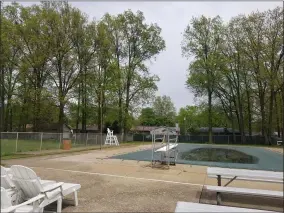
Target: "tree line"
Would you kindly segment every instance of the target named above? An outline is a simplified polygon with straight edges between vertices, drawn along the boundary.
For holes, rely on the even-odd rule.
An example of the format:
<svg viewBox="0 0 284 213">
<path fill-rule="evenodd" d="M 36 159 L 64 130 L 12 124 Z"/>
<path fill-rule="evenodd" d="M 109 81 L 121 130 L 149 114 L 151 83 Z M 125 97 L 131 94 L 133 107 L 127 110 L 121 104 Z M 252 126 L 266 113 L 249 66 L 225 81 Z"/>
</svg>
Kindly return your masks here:
<svg viewBox="0 0 284 213">
<path fill-rule="evenodd" d="M 177 121 L 184 133 L 193 132 L 197 127 L 209 126 L 209 140 L 212 142 L 212 127 L 230 127 L 234 130 L 239 130 L 244 144 L 247 135 L 252 136 L 254 132 L 261 132 L 268 144 L 272 135 L 275 130 L 284 137 L 284 62 L 284 20 L 283 12 L 280 7 L 262 12 L 253 12 L 248 15 L 238 15 L 226 23 L 219 17 L 209 18 L 204 16 L 192 18 L 185 29 L 181 46 L 183 56 L 190 59 L 186 81 L 186 85 L 198 100 L 197 106 L 185 106 L 176 114 L 174 105 L 168 96 L 156 97 L 151 107 L 140 109 L 153 100 L 159 77 L 150 73 L 148 65 L 160 53 L 165 50 L 165 42 L 161 35 L 161 29 L 156 23 L 148 24 L 141 10 L 134 13 L 129 10 L 117 15 L 106 14 L 99 20 L 94 19 L 90 21 L 86 14 L 66 2 L 43 2 L 25 8 L 16 2 L 4 7 L 1 14 L 1 53 L 0 57 L 1 71 L 1 131 L 26 131 L 26 124 L 32 124 L 33 131 L 39 131 L 44 123 L 60 123 L 59 132 L 65 122 L 76 128 L 81 124 L 82 132 L 86 131 L 87 125 L 96 123 L 99 129 L 106 124 L 116 124 L 120 133 L 126 133 L 133 124 L 156 126 L 173 126 Z"/>
<path fill-rule="evenodd" d="M 2 101 L 2 116 L 3 120 L 2 131 L 26 131 L 26 124 L 32 124 L 34 131 L 38 131 L 43 124 L 58 122 L 61 127 L 57 130 L 62 131 L 62 124 L 68 123 L 75 127 L 82 124 L 82 132 L 85 132 L 88 124 L 96 123 L 100 129 L 102 124 L 109 122 L 118 122 L 119 131 L 126 133 L 132 123 L 135 114 L 143 103 L 147 103 L 152 97 L 157 88 L 156 83 L 159 79 L 157 75 L 152 75 L 147 66 L 159 53 L 165 49 L 165 42 L 161 36 L 161 28 L 156 24 L 147 24 L 144 15 L 140 10 L 135 13 L 129 10 L 117 15 L 106 14 L 99 20 L 88 21 L 88 16 L 66 2 L 56 2 L 52 1 L 26 7 L 16 3 L 5 6 L 2 11 L 2 47 L 1 62 L 4 73 L 1 89 L 4 94 Z"/>
<path fill-rule="evenodd" d="M 183 34 L 182 50 L 183 56 L 187 57 L 191 59 L 188 70 L 187 86 L 202 103 L 206 103 L 208 112 L 209 142 L 212 142 L 212 128 L 214 120 L 214 108 L 222 109 L 223 114 L 227 124 L 226 125 L 239 130 L 244 144 L 246 140 L 246 135 L 252 136 L 253 132 L 259 131 L 268 145 L 271 141 L 271 137 L 274 131 L 277 131 L 279 138 L 282 131 L 282 141 L 284 136 L 284 65 L 283 61 L 284 51 L 284 21 L 283 10 L 279 7 L 274 9 L 261 12 L 253 12 L 248 15 L 240 15 L 232 18 L 228 23 L 224 23 L 220 17 L 208 18 L 204 16 L 192 18 L 189 25 L 186 28 Z"/>
</svg>

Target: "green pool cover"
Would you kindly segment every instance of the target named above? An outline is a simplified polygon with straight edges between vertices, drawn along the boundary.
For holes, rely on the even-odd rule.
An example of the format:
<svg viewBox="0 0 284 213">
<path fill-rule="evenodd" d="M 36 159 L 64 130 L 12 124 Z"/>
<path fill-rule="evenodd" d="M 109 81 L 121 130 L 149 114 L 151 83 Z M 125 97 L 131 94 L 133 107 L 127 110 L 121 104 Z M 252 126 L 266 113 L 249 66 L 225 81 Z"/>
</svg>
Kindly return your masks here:
<svg viewBox="0 0 284 213">
<path fill-rule="evenodd" d="M 200 165 L 216 167 L 233 168 L 247 169 L 260 170 L 279 171 L 283 172 L 283 155 L 263 148 L 257 147 L 233 146 L 220 146 L 216 145 L 196 144 L 188 144 L 180 143 L 178 146 L 178 153 L 177 164 L 181 164 Z M 150 148 L 149 150 L 139 151 L 111 157 L 111 158 L 127 160 L 147 161 L 151 161 L 152 151 Z"/>
</svg>

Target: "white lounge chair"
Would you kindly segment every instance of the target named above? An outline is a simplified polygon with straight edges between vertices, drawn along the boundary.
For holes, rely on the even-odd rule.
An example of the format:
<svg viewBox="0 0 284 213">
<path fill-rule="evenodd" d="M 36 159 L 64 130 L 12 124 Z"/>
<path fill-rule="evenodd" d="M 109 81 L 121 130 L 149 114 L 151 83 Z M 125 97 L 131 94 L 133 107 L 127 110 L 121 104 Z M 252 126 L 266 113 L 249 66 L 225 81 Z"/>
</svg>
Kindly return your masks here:
<svg viewBox="0 0 284 213">
<path fill-rule="evenodd" d="M 6 168 L 2 166 L 1 167 L 1 187 L 5 188 L 6 189 L 10 189 L 15 187 L 15 185 L 14 185 L 12 180 L 11 179 L 12 175 L 9 175 L 7 172 Z"/>
<path fill-rule="evenodd" d="M 15 184 L 12 179 L 13 176 L 10 169 L 8 171 L 8 169 L 2 166 L 1 167 L 1 187 L 5 188 L 12 200 L 12 204 L 15 205 L 21 203 L 23 200 L 23 194 L 21 190 Z M 47 186 L 48 184 L 52 184 L 56 183 L 55 181 L 47 180 L 41 180 L 39 177 L 39 180 L 43 186 Z M 9 174 L 8 172 L 9 171 Z"/>
<path fill-rule="evenodd" d="M 7 190 L 2 187 L 1 188 L 1 212 L 6 213 L 15 212 L 15 213 L 19 212 L 23 213 L 34 212 L 41 212 L 44 210 L 40 207 L 40 203 L 44 197 L 43 193 L 25 202 L 18 205 L 12 205 L 12 201 Z"/>
<path fill-rule="evenodd" d="M 13 175 L 12 179 L 17 187 L 21 189 L 26 200 L 36 196 L 41 193 L 45 195 L 45 200 L 41 205 L 44 207 L 51 203 L 57 201 L 57 212 L 61 212 L 62 206 L 62 200 L 64 196 L 74 193 L 74 201 L 75 199 L 74 205 L 77 206 L 78 204 L 77 191 L 81 188 L 81 184 L 65 183 L 61 182 L 44 185 L 41 182 L 39 178 L 33 170 L 27 167 L 22 166 L 18 165 L 13 165 L 15 166 L 11 166 L 11 171 Z"/>
<path fill-rule="evenodd" d="M 2 166 L 1 167 L 1 187 L 5 188 L 6 189 L 11 189 L 15 188 L 15 185 L 12 180 L 13 175 L 12 174 L 11 169 L 6 168 Z M 49 184 L 53 184 L 57 182 L 56 181 L 48 180 L 42 180 L 40 179 L 42 178 L 38 177 L 41 183 L 41 184 L 45 186 Z"/>
<path fill-rule="evenodd" d="M 1 187 L 5 189 L 6 189 L 6 193 L 8 194 L 11 199 L 11 201 L 12 205 L 16 205 L 23 201 L 22 198 L 22 194 L 21 190 L 18 189 L 13 182 L 11 178 L 12 178 L 12 175 L 7 173 L 7 171 L 5 167 L 1 166 Z"/>
</svg>

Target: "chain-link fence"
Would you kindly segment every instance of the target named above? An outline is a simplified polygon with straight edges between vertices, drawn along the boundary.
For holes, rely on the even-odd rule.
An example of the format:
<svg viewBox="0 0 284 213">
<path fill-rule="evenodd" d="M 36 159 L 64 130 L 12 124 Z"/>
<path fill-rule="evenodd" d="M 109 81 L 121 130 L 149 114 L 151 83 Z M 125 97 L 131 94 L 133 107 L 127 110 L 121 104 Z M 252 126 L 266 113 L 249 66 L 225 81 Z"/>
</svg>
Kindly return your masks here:
<svg viewBox="0 0 284 213">
<path fill-rule="evenodd" d="M 257 135 L 255 136 L 245 136 L 245 142 L 242 142 L 241 136 L 239 135 L 235 135 L 235 137 L 232 135 L 213 135 L 213 143 L 216 144 L 225 144 L 246 145 L 265 145 L 265 138 L 266 137 Z M 178 142 L 183 143 L 208 143 L 209 139 L 209 135 L 179 135 L 178 138 Z M 134 134 L 133 137 L 133 141 L 141 141 L 148 142 L 152 141 L 152 138 L 150 134 Z M 278 139 L 272 136 L 271 141 L 272 145 L 276 145 Z M 161 140 L 162 136 L 156 136 L 156 141 Z"/>
<path fill-rule="evenodd" d="M 63 139 L 66 138 L 66 133 L 45 133 L 37 132 L 1 132 L 1 156 L 5 155 L 9 155 L 15 153 L 31 152 L 47 150 L 57 150 L 62 148 Z M 71 147 L 79 147 L 96 146 L 104 145 L 106 137 L 106 134 L 94 133 L 77 133 L 71 134 L 67 133 L 69 141 L 71 139 Z M 231 144 L 254 145 L 265 145 L 265 141 L 264 137 L 260 136 L 246 136 L 245 143 L 242 143 L 241 136 L 236 134 L 235 138 L 231 135 L 213 135 L 213 144 Z M 209 135 L 179 135 L 178 138 L 178 142 L 183 143 L 208 143 L 209 139 Z M 151 142 L 153 137 L 149 134 L 127 134 L 125 142 L 133 141 L 134 142 Z M 116 135 L 119 142 L 121 143 L 123 140 L 122 135 Z M 156 136 L 156 141 L 162 141 L 163 136 Z M 277 144 L 277 140 L 272 138 L 272 144 L 275 145 Z"/>
<path fill-rule="evenodd" d="M 45 150 L 57 150 L 62 148 L 63 141 L 66 137 L 66 133 L 56 133 L 34 132 L 1 132 L 1 156 L 8 155 L 16 153 L 44 151 Z M 82 147 L 93 146 L 98 145 L 96 146 L 104 145 L 106 137 L 106 134 L 94 133 L 76 133 L 74 134 L 68 134 L 68 140 L 71 140 L 71 147 Z M 132 135 L 126 135 L 126 141 L 133 141 Z M 118 141 L 121 142 L 122 140 L 122 135 L 117 135 Z"/>
</svg>

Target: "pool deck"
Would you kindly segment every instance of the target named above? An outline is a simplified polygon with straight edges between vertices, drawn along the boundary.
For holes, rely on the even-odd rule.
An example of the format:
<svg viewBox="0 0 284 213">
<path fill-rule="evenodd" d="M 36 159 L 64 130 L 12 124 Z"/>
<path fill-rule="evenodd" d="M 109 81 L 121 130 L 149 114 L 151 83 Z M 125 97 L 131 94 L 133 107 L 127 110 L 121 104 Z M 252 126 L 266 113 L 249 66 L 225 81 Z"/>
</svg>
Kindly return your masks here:
<svg viewBox="0 0 284 213">
<path fill-rule="evenodd" d="M 216 195 L 205 191 L 202 185 L 216 185 L 217 181 L 213 178 L 208 178 L 206 172 L 208 166 L 203 166 L 183 164 L 178 164 L 167 169 L 159 168 L 151 168 L 149 161 L 126 160 L 109 158 L 114 156 L 148 149 L 152 146 L 146 145 L 132 147 L 122 147 L 113 149 L 95 150 L 78 153 L 70 153 L 21 159 L 2 160 L 1 163 L 8 167 L 11 165 L 24 165 L 30 167 L 43 179 L 61 181 L 81 184 L 82 187 L 78 193 L 79 203 L 78 207 L 63 205 L 63 212 L 167 212 L 174 212 L 177 201 L 183 201 L 216 204 Z M 223 199 L 223 205 L 279 211 L 283 210 L 283 201 L 277 200 L 267 198 L 236 196 L 228 196 Z M 240 187 L 283 191 L 283 184 L 243 181 L 237 180 L 230 184 L 231 186 Z"/>
</svg>

